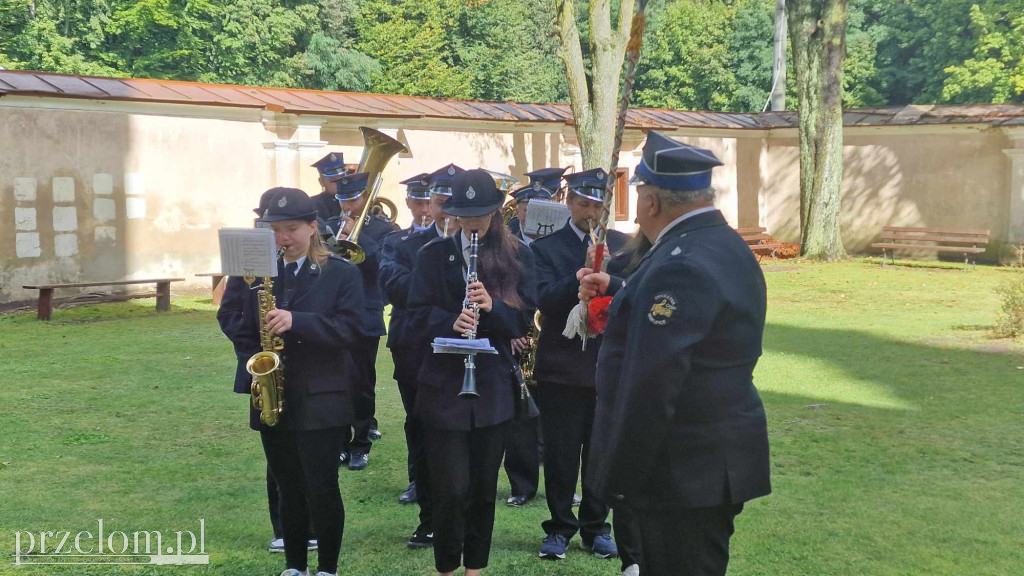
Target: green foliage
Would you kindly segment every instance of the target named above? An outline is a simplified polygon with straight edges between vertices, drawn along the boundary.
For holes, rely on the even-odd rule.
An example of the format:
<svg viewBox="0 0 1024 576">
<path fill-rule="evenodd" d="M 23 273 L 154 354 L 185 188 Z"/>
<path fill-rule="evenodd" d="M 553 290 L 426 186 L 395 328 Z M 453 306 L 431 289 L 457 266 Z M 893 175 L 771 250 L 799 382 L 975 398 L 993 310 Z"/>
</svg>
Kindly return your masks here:
<svg viewBox="0 0 1024 576">
<path fill-rule="evenodd" d="M 647 38 L 635 86 L 635 102 L 641 106 L 690 109 L 727 110 L 735 109 L 734 98 L 738 88 L 735 74 L 731 69 L 728 42 L 735 10 L 733 3 L 710 0 L 679 0 L 668 5 L 663 16 L 652 24 L 652 29 Z"/>
<path fill-rule="evenodd" d="M 971 7 L 970 16 L 971 23 L 970 31 L 975 43 L 973 56 L 961 64 L 944 68 L 947 75 L 943 88 L 942 96 L 945 101 L 956 102 L 1004 102 L 1011 101 L 1024 102 L 1024 2 L 1019 9 L 1011 12 L 1005 11 L 997 15 L 988 15 L 976 4 Z"/>
<path fill-rule="evenodd" d="M 1019 338 L 1024 337 L 1024 274 L 1018 273 L 998 287 L 996 291 L 1001 300 L 1001 312 L 996 330 L 998 336 L 1006 338 Z"/>
</svg>

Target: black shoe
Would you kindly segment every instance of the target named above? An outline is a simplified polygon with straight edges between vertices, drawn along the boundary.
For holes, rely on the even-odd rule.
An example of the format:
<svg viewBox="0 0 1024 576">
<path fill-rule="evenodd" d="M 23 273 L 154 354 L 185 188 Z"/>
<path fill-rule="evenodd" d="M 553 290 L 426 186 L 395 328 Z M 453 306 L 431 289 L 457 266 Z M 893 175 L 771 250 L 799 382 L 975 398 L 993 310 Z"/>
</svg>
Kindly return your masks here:
<svg viewBox="0 0 1024 576">
<path fill-rule="evenodd" d="M 368 429 L 368 439 L 373 442 L 378 441 L 382 439 L 382 434 L 379 429 L 375 428 Z"/>
<path fill-rule="evenodd" d="M 349 470 L 362 470 L 366 468 L 368 464 L 368 454 L 352 454 L 349 461 L 348 466 Z"/>
<path fill-rule="evenodd" d="M 411 549 L 422 549 L 431 547 L 433 545 L 434 535 L 421 525 L 416 530 L 407 543 L 407 547 Z"/>
<path fill-rule="evenodd" d="M 399 498 L 399 504 L 412 504 L 417 502 L 417 490 L 415 480 L 408 485 L 407 489 L 403 492 Z"/>
<path fill-rule="evenodd" d="M 524 506 L 530 502 L 537 494 L 533 494 L 531 495 L 514 495 L 508 498 L 506 502 L 507 506 L 512 507 L 520 507 Z"/>
<path fill-rule="evenodd" d="M 350 455 L 348 451 L 342 451 L 339 457 L 339 466 L 345 465 L 349 460 L 350 459 Z"/>
<path fill-rule="evenodd" d="M 538 557 L 543 559 L 554 560 L 558 560 L 565 559 L 569 540 L 564 535 L 558 534 L 550 534 L 544 538 Z"/>
</svg>

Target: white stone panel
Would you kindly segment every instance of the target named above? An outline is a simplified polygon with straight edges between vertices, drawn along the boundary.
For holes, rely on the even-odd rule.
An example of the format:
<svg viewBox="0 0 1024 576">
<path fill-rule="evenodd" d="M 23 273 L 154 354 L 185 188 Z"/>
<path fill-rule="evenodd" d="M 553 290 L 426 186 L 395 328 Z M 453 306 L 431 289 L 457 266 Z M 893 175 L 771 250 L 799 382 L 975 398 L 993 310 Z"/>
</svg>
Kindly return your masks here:
<svg viewBox="0 0 1024 576">
<path fill-rule="evenodd" d="M 73 206 L 58 206 L 53 208 L 53 221 L 54 231 L 61 232 L 74 231 L 78 229 L 77 216 L 77 209 Z"/>
<path fill-rule="evenodd" d="M 59 234 L 55 236 L 55 252 L 58 257 L 69 257 L 78 253 L 78 239 L 76 234 Z"/>
<path fill-rule="evenodd" d="M 144 175 L 141 173 L 130 172 L 125 174 L 125 181 L 124 185 L 126 194 L 130 196 L 145 195 L 145 188 Z"/>
<path fill-rule="evenodd" d="M 93 175 L 93 192 L 97 195 L 111 195 L 113 192 L 113 178 L 111 174 L 102 173 L 98 173 Z"/>
<path fill-rule="evenodd" d="M 33 231 L 37 229 L 37 214 L 35 208 L 23 208 L 15 207 L 15 218 L 16 230 L 23 231 Z"/>
<path fill-rule="evenodd" d="M 16 236 L 16 254 L 18 258 L 32 258 L 41 256 L 40 237 L 38 233 L 18 233 Z"/>
<path fill-rule="evenodd" d="M 52 185 L 53 199 L 55 203 L 70 203 L 74 202 L 75 196 L 75 182 L 73 178 L 69 177 L 54 177 L 52 180 Z"/>
<path fill-rule="evenodd" d="M 116 227 L 108 226 L 97 226 L 94 230 L 94 238 L 96 242 L 111 242 L 116 241 L 117 231 Z"/>
<path fill-rule="evenodd" d="M 36 201 L 37 195 L 37 181 L 33 178 L 14 178 L 14 196 L 16 201 L 21 202 L 32 202 Z"/>
<path fill-rule="evenodd" d="M 94 218 L 99 222 L 107 222 L 113 220 L 116 216 L 116 205 L 114 200 L 107 198 L 98 198 L 94 200 L 93 207 Z"/>
<path fill-rule="evenodd" d="M 145 198 L 137 198 L 131 197 L 126 199 L 126 214 L 128 219 L 146 219 L 146 211 L 147 207 Z"/>
</svg>

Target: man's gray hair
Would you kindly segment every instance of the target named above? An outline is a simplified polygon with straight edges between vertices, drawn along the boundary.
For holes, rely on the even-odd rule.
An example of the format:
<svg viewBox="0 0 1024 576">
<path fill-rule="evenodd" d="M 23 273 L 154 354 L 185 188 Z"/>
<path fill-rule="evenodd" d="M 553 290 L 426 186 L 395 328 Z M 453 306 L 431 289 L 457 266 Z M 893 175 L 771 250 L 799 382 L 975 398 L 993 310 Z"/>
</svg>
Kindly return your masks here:
<svg viewBox="0 0 1024 576">
<path fill-rule="evenodd" d="M 699 204 L 711 202 L 715 199 L 716 193 L 714 187 L 709 187 L 696 190 L 682 191 L 670 191 L 655 186 L 647 185 L 659 199 L 662 204 L 668 207 L 685 204 Z"/>
</svg>

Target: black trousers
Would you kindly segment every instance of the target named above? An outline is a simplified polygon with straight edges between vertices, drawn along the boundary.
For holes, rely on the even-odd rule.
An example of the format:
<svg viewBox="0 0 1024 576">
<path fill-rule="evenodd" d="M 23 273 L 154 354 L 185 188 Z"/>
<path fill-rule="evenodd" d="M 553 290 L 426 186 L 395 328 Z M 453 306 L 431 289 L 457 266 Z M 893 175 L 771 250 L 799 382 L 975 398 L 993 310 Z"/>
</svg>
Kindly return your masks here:
<svg viewBox="0 0 1024 576">
<path fill-rule="evenodd" d="M 343 534 L 345 513 L 338 483 L 337 455 L 340 451 L 345 433 L 344 427 L 302 432 L 273 429 L 261 429 L 260 435 L 267 461 L 277 485 L 280 497 L 279 514 L 285 546 L 286 566 L 303 572 L 307 567 L 307 543 L 310 538 L 309 527 L 311 519 L 318 536 L 319 571 L 336 573 Z"/>
<path fill-rule="evenodd" d="M 272 526 L 274 540 L 283 538 L 283 531 L 281 525 L 279 512 L 280 506 L 280 493 L 276 482 L 272 474 L 268 463 L 266 471 L 266 478 L 269 514 Z M 310 538 L 315 540 L 316 534 L 311 518 L 309 528 Z"/>
<path fill-rule="evenodd" d="M 640 572 L 643 576 L 722 576 L 726 574 L 729 557 L 729 543 L 734 530 L 734 518 L 743 510 L 743 504 L 704 508 L 674 509 L 633 511 L 639 528 L 642 547 L 642 562 Z"/>
<path fill-rule="evenodd" d="M 561 534 L 571 539 L 577 532 L 588 542 L 598 535 L 609 534 L 612 528 L 607 521 L 609 507 L 590 490 L 586 481 L 586 469 L 590 447 L 590 438 L 596 404 L 596 394 L 594 389 L 541 382 L 537 387 L 535 398 L 541 413 L 541 423 L 545 436 L 544 467 L 545 492 L 551 518 L 541 524 L 546 534 Z M 582 497 L 578 519 L 572 509 L 572 503 L 581 471 L 584 477 Z"/>
<path fill-rule="evenodd" d="M 508 423 L 507 443 L 505 449 L 504 468 L 510 482 L 512 495 L 533 496 L 538 492 L 540 462 L 538 433 L 539 425 L 539 418 L 524 420 L 513 420 Z"/>
<path fill-rule="evenodd" d="M 439 572 L 450 572 L 463 565 L 468 569 L 482 569 L 488 565 L 494 521 L 497 481 L 505 444 L 507 425 L 503 424 L 467 431 L 447 431 L 425 426 L 425 432 L 433 509 L 435 569 Z"/>
<path fill-rule="evenodd" d="M 343 449 L 351 454 L 369 454 L 372 444 L 369 438 L 369 430 L 376 427 L 375 408 L 376 360 L 379 347 L 380 337 L 368 337 L 362 339 L 351 351 L 354 360 L 359 369 L 358 387 L 353 393 L 353 403 L 358 420 L 348 436 Z"/>
<path fill-rule="evenodd" d="M 424 440 L 424 429 L 414 416 L 414 411 L 416 395 L 416 382 L 399 382 L 398 386 L 406 413 L 405 430 L 407 449 L 407 462 L 409 482 L 415 481 L 417 485 L 417 504 L 419 508 L 419 524 L 429 532 L 432 531 L 432 504 L 427 453 Z"/>
<path fill-rule="evenodd" d="M 641 537 L 636 513 L 629 507 L 617 507 L 612 512 L 612 524 L 622 570 L 634 565 L 643 566 Z"/>
</svg>

